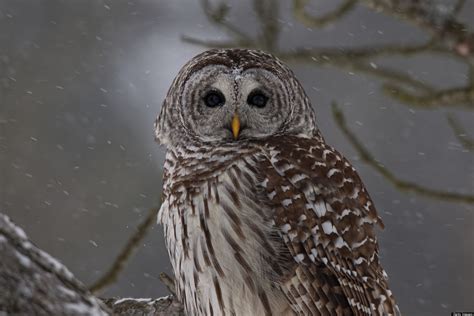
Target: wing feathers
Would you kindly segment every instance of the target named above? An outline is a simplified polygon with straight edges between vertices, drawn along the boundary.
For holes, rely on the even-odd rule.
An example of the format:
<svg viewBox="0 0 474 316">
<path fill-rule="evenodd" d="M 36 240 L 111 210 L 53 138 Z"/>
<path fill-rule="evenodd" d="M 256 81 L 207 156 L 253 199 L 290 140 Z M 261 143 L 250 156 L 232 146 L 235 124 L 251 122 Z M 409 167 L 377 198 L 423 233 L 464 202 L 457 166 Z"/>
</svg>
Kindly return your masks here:
<svg viewBox="0 0 474 316">
<path fill-rule="evenodd" d="M 392 315 L 399 311 L 388 288 L 385 274 L 378 260 L 378 250 L 374 227 L 375 224 L 381 223 L 371 200 L 355 170 L 339 153 L 317 140 L 296 138 L 294 142 L 288 139 L 284 144 L 270 140 L 265 145 L 269 154 L 266 161 L 262 162 L 266 177 L 263 182 L 271 205 L 274 210 L 275 225 L 279 228 L 280 234 L 294 260 L 294 266 L 289 275 L 282 276 L 283 289 L 295 312 L 306 315 Z"/>
</svg>

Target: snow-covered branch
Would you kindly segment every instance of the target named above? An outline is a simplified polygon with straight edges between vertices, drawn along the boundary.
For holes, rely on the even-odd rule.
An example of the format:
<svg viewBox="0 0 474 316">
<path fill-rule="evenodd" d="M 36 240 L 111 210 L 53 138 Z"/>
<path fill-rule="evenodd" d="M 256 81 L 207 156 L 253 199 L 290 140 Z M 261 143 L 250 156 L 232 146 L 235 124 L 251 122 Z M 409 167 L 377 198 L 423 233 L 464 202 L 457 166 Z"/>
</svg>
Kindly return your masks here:
<svg viewBox="0 0 474 316">
<path fill-rule="evenodd" d="M 82 283 L 76 279 L 70 271 L 57 260 L 34 245 L 28 238 L 22 229 L 17 226 L 5 215 L 0 212 L 0 314 L 31 315 L 183 315 L 182 308 L 179 303 L 172 295 L 157 299 L 112 298 L 108 299 L 100 299 L 92 295 Z"/>
</svg>

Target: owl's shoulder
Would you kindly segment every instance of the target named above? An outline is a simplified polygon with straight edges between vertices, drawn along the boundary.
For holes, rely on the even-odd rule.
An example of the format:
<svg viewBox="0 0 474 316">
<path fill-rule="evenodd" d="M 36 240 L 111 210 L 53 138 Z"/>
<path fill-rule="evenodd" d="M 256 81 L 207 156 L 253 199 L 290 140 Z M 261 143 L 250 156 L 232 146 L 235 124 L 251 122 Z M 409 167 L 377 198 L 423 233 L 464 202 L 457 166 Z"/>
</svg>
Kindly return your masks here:
<svg viewBox="0 0 474 316">
<path fill-rule="evenodd" d="M 338 213 L 343 212 L 345 208 L 362 208 L 366 214 L 376 222 L 380 220 L 377 215 L 375 207 L 359 175 L 351 163 L 340 153 L 319 137 L 311 138 L 293 136 L 282 139 L 274 138 L 268 140 L 265 145 L 267 149 L 270 168 L 276 170 L 273 174 L 269 171 L 268 176 L 283 177 L 293 185 L 295 189 L 301 191 L 314 190 L 316 195 L 328 202 L 332 201 Z"/>
<path fill-rule="evenodd" d="M 269 154 L 266 175 L 265 186 L 269 200 L 275 210 L 275 224 L 284 231 L 293 230 L 302 238 L 317 233 L 319 240 L 327 240 L 327 247 L 333 249 L 338 252 L 343 251 L 346 256 L 358 258 L 362 256 L 368 260 L 372 256 L 377 247 L 374 226 L 378 224 L 383 227 L 374 205 L 362 181 L 353 167 L 344 157 L 333 148 L 318 139 L 294 139 L 286 141 L 275 141 L 267 144 Z"/>
</svg>

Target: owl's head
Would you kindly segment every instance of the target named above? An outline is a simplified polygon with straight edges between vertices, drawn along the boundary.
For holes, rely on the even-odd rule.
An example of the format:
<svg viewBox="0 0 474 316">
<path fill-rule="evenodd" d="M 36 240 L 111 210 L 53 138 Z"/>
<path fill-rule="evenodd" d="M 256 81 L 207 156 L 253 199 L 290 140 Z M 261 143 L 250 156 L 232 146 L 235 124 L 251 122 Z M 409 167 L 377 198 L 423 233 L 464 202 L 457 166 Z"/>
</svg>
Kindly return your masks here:
<svg viewBox="0 0 474 316">
<path fill-rule="evenodd" d="M 158 142 L 171 146 L 187 145 L 189 141 L 220 145 L 222 143 L 250 141 L 276 135 L 303 135 L 311 137 L 317 134 L 314 112 L 303 89 L 290 69 L 274 56 L 261 51 L 242 49 L 216 49 L 204 52 L 190 60 L 181 70 L 171 86 L 155 124 L 155 134 Z"/>
</svg>

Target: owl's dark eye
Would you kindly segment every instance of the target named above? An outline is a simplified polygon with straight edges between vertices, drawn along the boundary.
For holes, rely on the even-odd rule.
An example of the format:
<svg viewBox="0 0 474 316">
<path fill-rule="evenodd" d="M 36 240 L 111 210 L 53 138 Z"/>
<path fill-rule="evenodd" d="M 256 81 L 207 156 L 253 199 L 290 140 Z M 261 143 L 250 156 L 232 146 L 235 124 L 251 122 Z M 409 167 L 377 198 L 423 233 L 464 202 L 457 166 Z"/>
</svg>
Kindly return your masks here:
<svg viewBox="0 0 474 316">
<path fill-rule="evenodd" d="M 205 95 L 203 99 L 207 107 L 215 107 L 224 105 L 225 101 L 225 97 L 224 96 L 221 92 L 216 90 L 211 90 L 213 91 L 210 91 Z"/>
<path fill-rule="evenodd" d="M 262 91 L 258 90 L 253 90 L 249 95 L 247 101 L 248 104 L 255 107 L 262 108 L 266 106 L 268 99 L 268 98 Z"/>
</svg>

